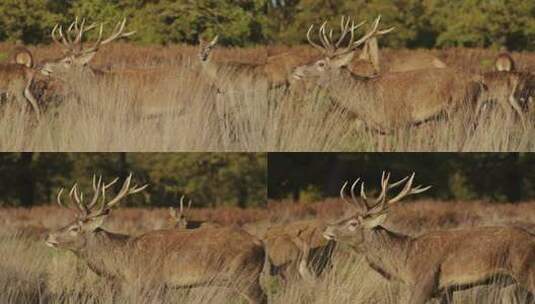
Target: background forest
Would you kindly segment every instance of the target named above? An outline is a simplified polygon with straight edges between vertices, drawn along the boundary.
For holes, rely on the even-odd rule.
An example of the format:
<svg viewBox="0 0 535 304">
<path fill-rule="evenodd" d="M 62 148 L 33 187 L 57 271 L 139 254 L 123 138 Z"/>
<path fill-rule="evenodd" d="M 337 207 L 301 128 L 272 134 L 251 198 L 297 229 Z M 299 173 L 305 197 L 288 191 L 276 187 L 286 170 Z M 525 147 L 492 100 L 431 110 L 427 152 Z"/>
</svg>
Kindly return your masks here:
<svg viewBox="0 0 535 304">
<path fill-rule="evenodd" d="M 477 47 L 496 47 L 504 45 L 513 50 L 535 50 L 535 1 L 517 0 L 467 0 L 461 1 L 439 0 L 228 0 L 31 0 L 1 0 L 0 5 L 0 41 L 20 41 L 26 44 L 50 43 L 49 33 L 55 24 L 71 22 L 75 16 L 85 17 L 93 21 L 109 21 L 125 17 L 129 18 L 129 28 L 137 30 L 137 34 L 131 38 L 139 42 L 155 44 L 182 43 L 195 43 L 200 35 L 212 36 L 219 33 L 222 43 L 229 45 L 249 45 L 270 43 L 285 44 L 295 44 L 304 42 L 306 29 L 312 23 L 317 23 L 326 18 L 336 20 L 343 15 L 369 20 L 378 14 L 383 15 L 383 24 L 396 26 L 396 33 L 382 38 L 381 42 L 390 47 L 445 47 L 454 46 Z"/>
<path fill-rule="evenodd" d="M 104 181 L 109 182 L 115 177 L 126 177 L 131 171 L 137 184 L 149 184 L 145 196 L 137 195 L 128 198 L 125 202 L 124 206 L 163 206 L 176 205 L 181 195 L 186 195 L 186 199 L 192 199 L 195 207 L 234 206 L 242 207 L 257 206 L 266 202 L 266 154 L 234 153 L 230 154 L 218 153 L 175 153 L 171 154 L 159 153 L 0 153 L 0 206 L 19 206 L 28 207 L 55 202 L 57 192 L 60 187 L 70 188 L 77 181 L 85 195 L 91 194 L 91 178 L 93 174 L 103 175 Z"/>
<path fill-rule="evenodd" d="M 312 201 L 325 197 L 338 196 L 342 184 L 347 180 L 353 181 L 359 177 L 363 178 L 370 192 L 379 185 L 382 171 L 386 170 L 392 172 L 391 182 L 415 172 L 416 174 L 415 184 L 432 185 L 432 189 L 420 195 L 443 200 L 489 200 L 499 202 L 515 202 L 535 199 L 535 155 L 531 153 L 363 153 L 270 153 L 269 158 L 268 179 L 268 195 L 270 199 L 282 199 L 287 198 L 304 201 Z"/>
</svg>

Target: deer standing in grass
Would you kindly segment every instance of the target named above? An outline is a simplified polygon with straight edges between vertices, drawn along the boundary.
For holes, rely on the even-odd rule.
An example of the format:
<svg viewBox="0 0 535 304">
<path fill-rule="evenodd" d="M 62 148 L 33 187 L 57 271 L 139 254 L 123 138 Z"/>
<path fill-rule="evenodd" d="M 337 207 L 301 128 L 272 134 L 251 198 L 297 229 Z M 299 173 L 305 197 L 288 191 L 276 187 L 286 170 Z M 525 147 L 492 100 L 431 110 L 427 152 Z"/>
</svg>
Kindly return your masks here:
<svg viewBox="0 0 535 304">
<path fill-rule="evenodd" d="M 258 79 L 267 81 L 268 86 L 271 87 L 278 85 L 265 70 L 265 64 L 261 63 L 249 63 L 229 61 L 221 62 L 213 60 L 213 51 L 216 47 L 219 39 L 218 35 L 210 41 L 204 40 L 201 36 L 199 39 L 199 51 L 198 55 L 200 63 L 200 67 L 203 74 L 213 83 L 220 92 L 224 92 L 226 87 L 236 81 L 240 81 L 243 77 L 250 78 L 260 77 Z"/>
<path fill-rule="evenodd" d="M 363 24 L 347 23 L 342 33 L 342 37 L 350 35 L 350 39 L 346 47 L 340 48 L 343 38 L 333 44 L 332 37 L 326 27 L 322 26 L 319 31 L 321 46 L 312 41 L 310 34 L 313 29 L 311 25 L 307 35 L 309 42 L 316 47 L 328 50 L 333 56 L 325 57 L 311 64 L 298 67 L 293 74 L 294 79 L 307 85 L 323 87 L 334 104 L 344 109 L 361 121 L 369 128 L 384 133 L 388 133 L 399 128 L 414 126 L 444 115 L 448 116 L 458 112 L 462 108 L 468 108 L 472 111 L 482 88 L 479 76 L 465 73 L 449 68 L 437 68 L 395 73 L 385 73 L 375 77 L 364 77 L 356 75 L 348 69 L 354 55 L 354 50 L 373 36 L 390 31 L 391 29 L 381 31 L 378 29 L 380 18 L 378 16 L 368 32 L 361 38 L 355 41 L 355 31 Z"/>
<path fill-rule="evenodd" d="M 170 207 L 169 210 L 173 223 L 173 228 L 181 230 L 186 229 L 208 228 L 211 227 L 213 228 L 220 227 L 220 225 L 206 221 L 194 220 L 189 219 L 186 215 L 186 211 L 190 211 L 192 202 L 190 199 L 186 208 L 184 208 L 184 196 L 181 196 L 179 204 L 179 208 Z"/>
<path fill-rule="evenodd" d="M 106 199 L 106 192 L 118 179 L 107 184 L 93 178 L 93 189 L 94 193 L 90 202 L 86 203 L 84 194 L 79 191 L 77 184 L 73 186 L 69 194 L 71 202 L 77 207 L 78 215 L 73 222 L 62 228 L 49 234 L 46 240 L 48 246 L 70 251 L 85 262 L 90 269 L 100 276 L 109 280 L 124 290 L 137 289 L 136 292 L 173 288 L 188 288 L 202 286 L 233 288 L 251 303 L 266 303 L 266 296 L 260 286 L 259 280 L 264 264 L 265 253 L 261 242 L 242 230 L 230 228 L 185 230 L 155 230 L 136 237 L 110 232 L 101 227 L 113 207 L 126 197 L 142 191 L 147 187 L 131 186 L 132 174 L 126 178 L 116 197 Z M 58 192 L 58 204 L 62 205 L 63 189 Z"/>
<path fill-rule="evenodd" d="M 96 77 L 105 75 L 108 73 L 101 70 L 93 68 L 89 65 L 101 47 L 121 38 L 128 37 L 136 33 L 134 31 L 125 33 L 126 19 L 117 23 L 111 35 L 103 41 L 104 23 L 101 23 L 99 27 L 97 23 L 86 26 L 84 18 L 80 23 L 77 17 L 74 22 L 64 31 L 63 27 L 59 24 L 54 27 L 51 34 L 52 40 L 63 49 L 63 56 L 55 60 L 44 63 L 42 70 L 47 73 L 63 77 L 72 73 L 82 73 L 82 75 Z M 84 46 L 84 34 L 98 27 L 98 37 L 94 44 L 88 47 Z"/>
<path fill-rule="evenodd" d="M 503 51 L 498 56 L 496 60 L 496 71 L 487 72 L 482 74 L 483 82 L 487 89 L 483 93 L 477 104 L 476 114 L 480 116 L 484 106 L 489 103 L 497 104 L 506 117 L 506 121 L 510 121 L 515 114 L 519 119 L 524 129 L 528 128 L 526 114 L 533 106 L 535 95 L 535 74 L 523 71 L 516 71 L 514 61 L 508 52 Z"/>
<path fill-rule="evenodd" d="M 389 72 L 400 72 L 433 68 L 447 68 L 446 64 L 438 58 L 432 55 L 421 52 L 408 52 L 397 54 L 386 63 L 381 61 L 378 43 L 378 37 L 385 35 L 395 29 L 391 28 L 390 30 L 378 32 L 363 44 L 364 45 L 358 57 L 354 57 L 348 67 L 354 74 L 362 76 L 375 76 L 382 73 Z M 292 72 L 298 67 L 306 64 L 310 64 L 324 57 L 333 57 L 337 55 L 336 53 L 329 53 L 330 50 L 320 47 L 315 47 L 319 52 L 311 57 L 299 52 L 290 51 L 270 56 L 269 55 L 265 64 L 264 70 L 269 76 L 271 82 L 277 86 L 288 85 L 293 82 Z M 350 22 L 350 18 L 342 17 L 340 24 L 342 33 L 347 27 L 346 23 Z M 325 22 L 322 26 L 328 26 Z"/>
<path fill-rule="evenodd" d="M 389 184 L 390 174 L 382 174 L 380 195 L 375 199 L 368 198 L 363 181 L 360 185 L 360 201 L 355 192 L 359 179 L 355 181 L 350 189 L 352 204 L 345 198 L 346 182 L 339 193 L 342 199 L 357 209 L 355 214 L 328 226 L 323 233 L 326 238 L 348 245 L 358 253 L 364 255 L 369 266 L 388 280 L 402 282 L 410 288 L 410 297 L 406 303 L 415 304 L 422 304 L 434 297 L 440 297 L 443 304 L 452 299 L 453 291 L 490 283 L 498 276 L 510 276 L 520 285 L 533 294 L 535 290 L 535 236 L 521 229 L 505 227 L 488 227 L 430 232 L 417 237 L 412 237 L 392 231 L 382 226 L 386 221 L 390 207 L 410 195 L 422 193 L 431 187 L 413 186 L 414 174 L 392 185 Z M 402 189 L 396 196 L 390 197 L 388 191 L 406 181 Z"/>
<path fill-rule="evenodd" d="M 269 228 L 263 238 L 267 253 L 270 270 L 270 274 L 279 276 L 285 284 L 295 280 L 299 277 L 308 281 L 319 276 L 331 267 L 331 260 L 336 245 L 334 241 L 327 241 L 322 236 L 322 232 L 325 228 L 325 223 L 319 220 L 305 220 L 277 226 Z M 302 243 L 306 241 L 306 246 Z"/>
<path fill-rule="evenodd" d="M 13 57 L 13 63 L 0 63 L 0 101 L 5 100 L 5 101 L 14 100 L 19 106 L 24 107 L 29 104 L 39 121 L 41 114 L 38 103 L 38 99 L 32 91 L 31 88 L 37 78 L 44 77 L 43 75 L 40 75 L 40 71 L 34 67 L 33 57 L 30 51 L 25 48 L 20 47 L 15 50 Z"/>
</svg>

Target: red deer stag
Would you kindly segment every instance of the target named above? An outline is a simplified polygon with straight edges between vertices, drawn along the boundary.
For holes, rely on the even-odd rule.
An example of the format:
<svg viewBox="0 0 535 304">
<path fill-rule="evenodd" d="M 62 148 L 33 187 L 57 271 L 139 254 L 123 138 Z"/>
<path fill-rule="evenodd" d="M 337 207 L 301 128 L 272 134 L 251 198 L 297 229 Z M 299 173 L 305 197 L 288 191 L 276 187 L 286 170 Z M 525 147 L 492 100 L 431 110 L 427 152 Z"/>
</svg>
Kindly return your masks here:
<svg viewBox="0 0 535 304">
<path fill-rule="evenodd" d="M 131 186 L 132 174 L 126 178 L 118 194 L 110 200 L 106 199 L 106 192 L 118 179 L 107 184 L 103 183 L 101 177 L 97 180 L 93 179 L 93 195 L 91 201 L 86 204 L 84 194 L 79 191 L 77 184 L 73 186 L 69 194 L 71 203 L 75 205 L 79 215 L 73 222 L 62 228 L 49 234 L 46 240 L 48 246 L 70 251 L 86 262 L 88 267 L 97 274 L 124 289 L 136 289 L 141 281 L 144 285 L 137 290 L 164 288 L 188 288 L 207 285 L 233 288 L 251 303 L 266 303 L 266 296 L 260 286 L 259 279 L 263 269 L 265 253 L 261 242 L 242 230 L 230 228 L 185 230 L 155 230 L 136 237 L 110 232 L 101 227 L 105 219 L 110 213 L 112 208 L 127 196 L 143 191 L 147 186 Z M 58 204 L 63 207 L 61 189 L 58 194 Z"/>
<path fill-rule="evenodd" d="M 205 221 L 195 220 L 191 220 L 186 215 L 186 211 L 190 210 L 192 202 L 190 199 L 188 203 L 187 208 L 184 208 L 184 196 L 181 196 L 179 204 L 179 209 L 171 207 L 170 206 L 169 210 L 173 223 L 173 228 L 181 230 L 184 229 L 189 229 L 206 228 L 211 227 L 213 228 L 221 226 L 217 224 Z"/>
<path fill-rule="evenodd" d="M 309 42 L 317 48 L 322 47 L 335 55 L 318 60 L 312 64 L 301 66 L 295 69 L 293 76 L 296 80 L 308 85 L 323 87 L 335 105 L 344 109 L 361 121 L 369 128 L 383 133 L 387 133 L 400 128 L 415 126 L 443 115 L 449 116 L 454 113 L 458 113 L 463 106 L 473 111 L 482 87 L 479 76 L 468 74 L 449 68 L 437 68 L 395 73 L 385 73 L 375 77 L 364 77 L 353 74 L 348 68 L 354 55 L 354 50 L 372 37 L 384 31 L 379 31 L 380 16 L 373 23 L 370 31 L 356 41 L 354 32 L 361 24 L 357 25 L 353 23 L 348 29 L 350 40 L 345 48 L 340 48 L 341 41 L 333 43 L 329 32 L 324 25 L 319 30 L 321 46 L 315 43 L 310 37 L 313 26 L 308 31 Z"/>
<path fill-rule="evenodd" d="M 103 40 L 104 22 L 98 26 L 96 22 L 86 27 L 84 18 L 80 23 L 77 17 L 74 22 L 64 31 L 63 26 L 58 24 L 53 29 L 51 35 L 53 41 L 63 49 L 63 57 L 52 61 L 46 62 L 43 66 L 42 70 L 46 73 L 52 74 L 61 77 L 73 72 L 82 73 L 86 75 L 96 76 L 105 74 L 105 72 L 90 67 L 89 64 L 98 52 L 101 47 L 114 41 L 121 38 L 128 37 L 136 33 L 134 31 L 125 33 L 126 19 L 117 23 L 112 33 L 108 38 Z M 99 28 L 98 37 L 94 44 L 88 47 L 84 46 L 83 38 L 84 34 L 96 28 Z"/>
<path fill-rule="evenodd" d="M 380 196 L 376 199 L 367 198 L 363 181 L 360 185 L 360 201 L 355 193 L 359 178 L 354 182 L 350 191 L 354 207 L 358 210 L 355 214 L 328 226 L 323 233 L 327 239 L 346 244 L 365 257 L 369 266 L 388 280 L 403 281 L 410 289 L 410 297 L 406 303 L 415 304 L 422 304 L 434 297 L 440 296 L 443 304 L 453 297 L 453 291 L 478 285 L 491 283 L 495 277 L 504 275 L 512 277 L 518 284 L 535 294 L 535 236 L 521 229 L 505 227 L 487 227 L 457 230 L 446 230 L 427 233 L 417 237 L 412 237 L 394 232 L 382 226 L 387 219 L 390 207 L 409 195 L 422 193 L 431 187 L 413 186 L 414 172 L 410 177 L 400 192 L 392 198 L 388 195 L 390 174 L 382 175 Z M 341 199 L 348 202 L 345 198 L 346 182 L 340 190 Z"/>
</svg>

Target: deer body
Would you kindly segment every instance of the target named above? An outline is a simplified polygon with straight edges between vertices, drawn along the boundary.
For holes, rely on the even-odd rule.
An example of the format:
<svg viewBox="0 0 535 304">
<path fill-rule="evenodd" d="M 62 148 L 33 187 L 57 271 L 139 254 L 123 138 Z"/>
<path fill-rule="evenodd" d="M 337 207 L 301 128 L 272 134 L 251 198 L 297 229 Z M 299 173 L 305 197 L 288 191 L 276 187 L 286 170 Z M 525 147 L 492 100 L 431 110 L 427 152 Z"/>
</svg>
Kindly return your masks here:
<svg viewBox="0 0 535 304">
<path fill-rule="evenodd" d="M 354 74 L 348 68 L 352 62 L 356 48 L 377 36 L 386 34 L 394 29 L 378 30 L 380 15 L 373 24 L 370 31 L 356 42 L 354 33 L 363 23 L 357 25 L 349 20 L 345 24 L 342 18 L 342 33 L 338 42 L 332 41 L 332 31 L 328 31 L 325 23 L 320 27 L 319 35 L 322 46 L 315 43 L 310 36 L 313 26 L 309 30 L 307 36 L 310 44 L 319 49 L 323 49 L 326 56 L 316 62 L 296 68 L 293 73 L 293 78 L 297 81 L 301 81 L 307 85 L 324 87 L 334 104 L 345 109 L 363 122 L 370 128 L 386 133 L 394 129 L 417 125 L 445 113 L 449 114 L 459 109 L 461 105 L 468 104 L 475 107 L 475 100 L 480 93 L 481 87 L 477 81 L 478 77 L 447 68 L 422 69 L 395 73 L 383 73 L 376 77 L 365 77 Z M 340 49 L 340 45 L 348 34 L 352 36 L 347 47 Z M 377 62 L 376 56 L 371 56 L 371 62 Z"/>
<path fill-rule="evenodd" d="M 263 239 L 266 246 L 266 250 L 270 265 L 270 271 L 271 275 L 279 275 L 285 282 L 295 279 L 298 274 L 303 278 L 308 280 L 311 275 L 318 277 L 327 269 L 331 267 L 331 260 L 335 247 L 335 242 L 325 240 L 322 236 L 322 232 L 326 225 L 322 221 L 316 220 L 306 220 L 273 227 L 269 229 Z M 304 250 L 303 241 L 307 248 Z"/>
<path fill-rule="evenodd" d="M 0 64 L 0 97 L 3 97 L 7 99 L 14 99 L 19 105 L 24 107 L 28 102 L 39 119 L 40 117 L 40 112 L 37 100 L 31 91 L 30 88 L 38 71 L 21 64 L 7 64 Z"/>
<path fill-rule="evenodd" d="M 157 230 L 135 237 L 108 232 L 102 229 L 97 230 L 85 239 L 85 244 L 82 248 L 71 249 L 76 255 L 87 263 L 88 267 L 100 276 L 111 279 L 117 284 L 134 286 L 140 280 L 144 280 L 155 286 L 164 286 L 168 288 L 183 288 L 206 285 L 232 286 L 233 280 L 253 280 L 251 285 L 255 285 L 254 279 L 259 276 L 262 270 L 264 261 L 264 250 L 260 241 L 241 230 L 229 228 L 188 231 L 166 230 Z M 245 294 L 248 288 L 244 289 Z"/>
<path fill-rule="evenodd" d="M 335 104 L 347 110 L 357 118 L 365 122 L 367 126 L 380 131 L 385 132 L 401 127 L 405 127 L 418 124 L 434 118 L 444 113 L 449 114 L 453 112 L 463 105 L 475 105 L 475 97 L 478 93 L 479 84 L 473 80 L 472 76 L 448 68 L 423 70 L 395 73 L 387 73 L 373 78 L 357 76 L 344 68 L 332 73 L 327 73 L 319 78 L 317 83 L 325 87 L 329 95 Z M 359 96 L 355 97 L 356 92 L 360 92 Z"/>
<path fill-rule="evenodd" d="M 369 265 L 389 280 L 394 280 L 402 282 L 410 286 L 413 294 L 420 293 L 426 294 L 419 299 L 413 297 L 411 303 L 424 303 L 428 298 L 442 295 L 449 292 L 454 288 L 461 289 L 481 284 L 487 284 L 494 278 L 498 276 L 507 275 L 513 278 L 520 284 L 535 291 L 535 266 L 532 262 L 535 257 L 535 237 L 524 231 L 516 228 L 496 227 L 477 228 L 468 230 L 439 231 L 430 233 L 414 238 L 392 232 L 380 226 L 370 230 L 366 230 L 361 237 L 363 241 L 357 251 L 363 253 Z"/>
<path fill-rule="evenodd" d="M 431 69 L 440 69 L 447 68 L 447 65 L 443 61 L 438 58 L 434 56 L 429 54 L 416 51 L 412 51 L 409 53 L 402 53 L 389 59 L 388 63 L 383 72 L 393 73 L 398 72 L 402 72 L 418 70 Z"/>
<path fill-rule="evenodd" d="M 476 111 L 479 116 L 484 104 L 489 102 L 496 103 L 505 114 L 508 120 L 516 114 L 520 120 L 524 128 L 527 128 L 525 113 L 529 111 L 533 106 L 533 100 L 535 97 L 535 75 L 527 72 L 520 72 L 495 71 L 482 74 L 483 83 L 487 88 L 479 99 Z"/>
<path fill-rule="evenodd" d="M 231 228 L 180 230 L 173 229 L 152 231 L 136 237 L 108 232 L 100 227 L 110 212 L 112 207 L 126 196 L 143 191 L 146 187 L 130 186 L 132 174 L 125 181 L 117 195 L 109 200 L 105 200 L 105 193 L 118 179 L 107 184 L 102 183 L 102 179 L 93 179 L 94 194 L 90 203 L 85 204 L 83 193 L 79 191 L 76 183 L 68 194 L 78 210 L 78 216 L 75 221 L 64 227 L 49 234 L 46 240 L 48 246 L 70 251 L 86 262 L 87 266 L 100 276 L 108 279 L 117 286 L 140 292 L 162 288 L 186 288 L 209 285 L 233 288 L 251 303 L 265 304 L 268 300 L 260 286 L 259 278 L 263 270 L 265 261 L 265 251 L 261 242 L 243 230 Z M 58 194 L 58 204 L 63 205 L 61 199 L 62 189 Z M 96 207 L 101 196 L 100 208 Z"/>
<path fill-rule="evenodd" d="M 414 173 L 399 194 L 393 198 L 389 198 L 388 190 L 399 186 L 405 182 L 406 178 L 394 184 L 389 184 L 389 175 L 383 174 L 381 185 L 382 190 L 378 198 L 371 205 L 364 189 L 364 183 L 361 184 L 361 201 L 357 200 L 354 190 L 358 184 L 359 179 L 350 187 L 354 205 L 358 210 L 355 215 L 328 226 L 323 233 L 325 237 L 348 245 L 357 252 L 363 254 L 370 267 L 387 279 L 406 283 L 410 289 L 410 296 L 407 303 L 422 304 L 434 297 L 441 296 L 443 301 L 450 297 L 455 289 L 465 289 L 476 285 L 492 283 L 492 279 L 501 276 L 510 276 L 520 285 L 533 294 L 535 290 L 535 236 L 521 229 L 504 227 L 487 227 L 458 230 L 450 230 L 431 232 L 414 238 L 390 231 L 382 226 L 388 215 L 389 206 L 398 202 L 406 196 L 423 192 L 430 188 L 412 187 Z M 343 195 L 347 182 L 341 189 L 341 198 L 348 203 Z"/>
</svg>

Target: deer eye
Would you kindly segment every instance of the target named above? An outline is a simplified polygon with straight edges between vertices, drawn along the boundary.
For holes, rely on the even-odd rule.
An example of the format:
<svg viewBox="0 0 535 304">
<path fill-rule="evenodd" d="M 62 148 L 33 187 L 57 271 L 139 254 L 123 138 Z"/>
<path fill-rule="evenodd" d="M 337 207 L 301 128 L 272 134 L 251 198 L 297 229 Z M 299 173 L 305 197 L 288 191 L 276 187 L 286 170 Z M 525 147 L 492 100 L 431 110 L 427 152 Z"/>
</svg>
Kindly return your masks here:
<svg viewBox="0 0 535 304">
<path fill-rule="evenodd" d="M 78 226 L 72 226 L 67 230 L 70 232 L 76 233 L 80 231 L 80 227 Z"/>
<path fill-rule="evenodd" d="M 324 68 L 326 65 L 326 63 L 322 61 L 320 61 L 319 63 L 318 61 L 318 65 L 320 68 Z"/>
<path fill-rule="evenodd" d="M 351 231 L 355 231 L 359 225 L 359 222 L 356 220 L 351 220 L 348 224 L 348 229 Z"/>
</svg>

